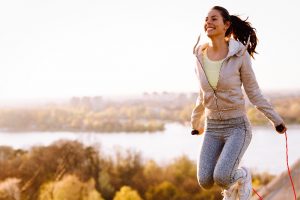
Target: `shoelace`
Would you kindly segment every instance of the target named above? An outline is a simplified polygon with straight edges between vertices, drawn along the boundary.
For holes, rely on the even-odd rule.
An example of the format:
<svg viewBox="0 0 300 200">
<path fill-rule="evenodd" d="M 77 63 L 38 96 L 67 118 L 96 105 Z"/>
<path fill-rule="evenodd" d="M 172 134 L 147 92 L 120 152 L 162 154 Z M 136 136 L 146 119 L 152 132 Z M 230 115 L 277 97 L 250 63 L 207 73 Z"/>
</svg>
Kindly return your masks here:
<svg viewBox="0 0 300 200">
<path fill-rule="evenodd" d="M 229 191 L 225 190 L 221 192 L 222 196 L 225 197 L 231 197 L 233 192 L 235 191 Z"/>
<path fill-rule="evenodd" d="M 288 143 L 287 134 L 285 131 L 286 147 L 286 163 L 287 165 L 288 173 L 292 187 L 294 196 L 294 200 L 297 200 L 297 197 L 295 189 L 293 180 L 291 174 L 289 165 L 288 160 Z M 253 189 L 254 193 L 261 199 L 259 200 L 263 200 L 263 199 L 253 187 Z"/>
</svg>

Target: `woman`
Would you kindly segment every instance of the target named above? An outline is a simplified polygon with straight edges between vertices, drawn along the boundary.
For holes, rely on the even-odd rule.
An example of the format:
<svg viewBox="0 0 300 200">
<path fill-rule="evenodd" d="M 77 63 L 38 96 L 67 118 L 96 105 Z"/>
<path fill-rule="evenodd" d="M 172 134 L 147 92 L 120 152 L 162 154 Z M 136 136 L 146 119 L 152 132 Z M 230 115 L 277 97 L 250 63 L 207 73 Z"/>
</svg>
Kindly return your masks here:
<svg viewBox="0 0 300 200">
<path fill-rule="evenodd" d="M 255 77 L 251 64 L 251 57 L 256 53 L 255 49 L 258 40 L 254 29 L 249 22 L 241 20 L 238 16 L 230 15 L 226 9 L 219 6 L 215 6 L 209 12 L 205 20 L 204 29 L 211 42 L 197 47 L 198 41 L 194 48 L 194 53 L 197 58 L 197 63 L 196 72 L 200 85 L 200 90 L 195 107 L 193 110 L 191 118 L 192 134 L 200 134 L 205 131 L 203 145 L 200 154 L 197 171 L 197 176 L 200 186 L 206 189 L 211 188 L 215 182 L 225 190 L 222 193 L 225 200 L 234 199 L 238 196 L 240 200 L 249 200 L 252 194 L 252 190 L 251 175 L 249 169 L 244 167 L 238 168 L 239 163 L 249 144 L 252 136 L 251 125 L 247 117 L 245 107 L 245 102 L 241 87 L 243 85 L 245 91 L 252 104 L 268 118 L 279 133 L 284 133 L 287 129 L 282 119 L 274 110 L 271 104 L 262 95 Z M 201 126 L 200 119 L 203 113 L 205 113 L 205 126 Z"/>
</svg>

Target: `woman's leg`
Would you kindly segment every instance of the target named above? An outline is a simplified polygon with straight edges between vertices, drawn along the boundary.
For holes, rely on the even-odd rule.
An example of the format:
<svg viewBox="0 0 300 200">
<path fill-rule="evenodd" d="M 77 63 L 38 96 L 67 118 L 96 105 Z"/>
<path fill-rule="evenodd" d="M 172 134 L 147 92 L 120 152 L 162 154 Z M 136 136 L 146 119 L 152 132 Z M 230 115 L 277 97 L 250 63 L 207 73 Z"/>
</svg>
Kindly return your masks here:
<svg viewBox="0 0 300 200">
<path fill-rule="evenodd" d="M 197 174 L 197 176 L 199 184 L 202 188 L 207 189 L 211 188 L 213 186 L 214 182 L 213 176 L 216 164 L 222 150 L 224 143 L 221 139 L 215 136 L 209 132 L 205 131 L 203 144 L 201 149 L 199 161 L 198 159 Z"/>
<path fill-rule="evenodd" d="M 250 143 L 252 137 L 252 133 L 250 125 L 246 119 L 244 119 L 244 123 L 239 123 L 235 125 L 235 127 L 227 129 L 228 135 L 225 136 L 225 144 L 217 163 L 214 172 L 214 179 L 217 184 L 225 189 L 227 189 L 237 181 L 245 176 L 245 172 L 241 169 L 237 169 L 240 162 L 247 148 Z"/>
</svg>

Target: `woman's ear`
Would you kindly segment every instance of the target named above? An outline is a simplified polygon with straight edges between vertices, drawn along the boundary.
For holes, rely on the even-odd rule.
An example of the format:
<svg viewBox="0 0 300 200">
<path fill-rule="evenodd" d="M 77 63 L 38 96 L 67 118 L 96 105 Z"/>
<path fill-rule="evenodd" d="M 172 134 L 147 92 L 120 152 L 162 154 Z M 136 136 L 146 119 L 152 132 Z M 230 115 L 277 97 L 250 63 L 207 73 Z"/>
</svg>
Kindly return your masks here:
<svg viewBox="0 0 300 200">
<path fill-rule="evenodd" d="M 230 21 L 226 21 L 225 23 L 225 27 L 224 28 L 226 32 L 229 28 L 231 24 L 231 22 Z"/>
</svg>

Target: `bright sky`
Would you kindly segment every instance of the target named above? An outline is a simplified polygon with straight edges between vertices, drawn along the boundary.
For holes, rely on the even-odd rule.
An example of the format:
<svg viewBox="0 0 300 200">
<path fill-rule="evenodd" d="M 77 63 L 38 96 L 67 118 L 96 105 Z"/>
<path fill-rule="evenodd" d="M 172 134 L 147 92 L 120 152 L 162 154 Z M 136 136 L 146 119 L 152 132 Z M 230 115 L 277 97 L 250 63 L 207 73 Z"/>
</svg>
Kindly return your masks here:
<svg viewBox="0 0 300 200">
<path fill-rule="evenodd" d="M 300 89 L 300 67 L 298 63 L 300 42 L 299 11 L 299 1 L 271 1 L 254 0 L 250 1 L 232 0 L 221 1 L 201 0 L 180 1 L 176 0 L 81 0 L 12 0 L 0 2 L 0 100 L 24 98 L 44 98 L 69 97 L 75 95 L 86 95 L 129 94 L 158 91 L 181 92 L 198 92 L 198 86 L 197 79 L 194 73 L 195 59 L 192 53 L 192 48 L 200 32 L 204 41 L 203 24 L 204 18 L 209 10 L 213 5 L 221 5 L 228 9 L 231 14 L 240 14 L 244 19 L 249 15 L 249 20 L 256 29 L 260 41 L 257 49 L 259 53 L 253 62 L 253 66 L 260 86 L 263 90 Z"/>
</svg>

